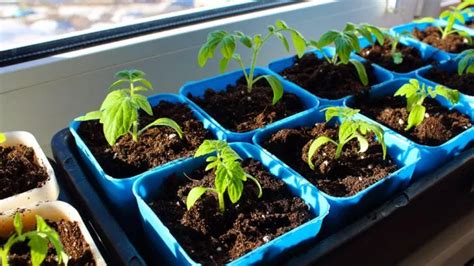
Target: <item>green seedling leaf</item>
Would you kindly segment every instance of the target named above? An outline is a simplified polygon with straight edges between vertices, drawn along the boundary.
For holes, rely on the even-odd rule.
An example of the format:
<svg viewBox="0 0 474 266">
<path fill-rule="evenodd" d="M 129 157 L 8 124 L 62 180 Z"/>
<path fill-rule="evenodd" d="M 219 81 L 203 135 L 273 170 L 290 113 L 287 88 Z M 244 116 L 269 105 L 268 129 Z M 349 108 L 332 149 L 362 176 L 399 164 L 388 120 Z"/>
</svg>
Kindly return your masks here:
<svg viewBox="0 0 474 266">
<path fill-rule="evenodd" d="M 361 111 L 358 109 L 354 109 L 346 107 L 345 107 L 331 106 L 333 107 L 328 107 L 321 110 L 325 112 L 325 118 L 328 123 L 332 118 L 337 117 L 342 118 L 340 119 L 346 120 L 353 117 L 355 115 Z"/>
<path fill-rule="evenodd" d="M 0 144 L 6 141 L 7 139 L 6 135 L 4 133 L 0 132 Z"/>
<path fill-rule="evenodd" d="M 149 115 L 152 116 L 153 114 L 152 108 L 149 102 L 148 101 L 147 97 L 144 96 L 139 94 L 134 94 L 131 98 L 132 103 L 144 111 Z"/>
<path fill-rule="evenodd" d="M 354 59 L 350 59 L 350 63 L 353 64 L 356 69 L 357 72 L 360 80 L 363 85 L 366 86 L 369 84 L 368 77 L 366 72 L 365 67 L 362 63 Z"/>
<path fill-rule="evenodd" d="M 423 122 L 426 109 L 424 106 L 420 105 L 414 105 L 409 115 L 408 119 L 408 123 L 406 128 L 405 129 L 406 131 L 410 130 L 414 125 L 415 127 L 419 125 Z"/>
<path fill-rule="evenodd" d="M 196 201 L 200 199 L 202 195 L 204 195 L 208 190 L 208 188 L 202 187 L 193 187 L 189 193 L 188 193 L 186 201 L 187 210 L 190 210 L 194 205 L 196 202 Z"/>
<path fill-rule="evenodd" d="M 401 64 L 403 61 L 403 57 L 402 53 L 398 52 L 392 54 L 393 62 L 396 64 Z"/>
<path fill-rule="evenodd" d="M 283 86 L 279 79 L 272 75 L 263 75 L 265 76 L 261 76 L 266 79 L 273 91 L 273 96 L 272 105 L 274 105 L 280 100 L 283 95 L 284 91 Z"/>
<path fill-rule="evenodd" d="M 20 213 L 18 212 L 16 212 L 14 217 L 13 224 L 17 235 L 20 236 L 22 235 L 23 228 L 22 217 Z"/>
<path fill-rule="evenodd" d="M 336 145 L 337 145 L 337 143 L 328 137 L 324 136 L 320 136 L 311 143 L 308 153 L 308 163 L 309 167 L 313 170 L 315 169 L 315 166 L 313 162 L 312 163 L 312 159 L 314 155 L 318 150 L 319 148 L 328 143 L 332 143 Z"/>
<path fill-rule="evenodd" d="M 446 88 L 446 87 L 439 85 L 435 87 L 435 98 L 438 94 L 446 99 L 453 105 L 459 102 L 459 96 L 460 98 L 459 91 Z"/>
<path fill-rule="evenodd" d="M 78 117 L 73 120 L 77 121 L 82 121 L 99 120 L 101 118 L 102 112 L 100 111 L 91 111 L 93 112 L 88 112 L 86 115 Z M 1 140 L 0 142 L 1 144 Z"/>
<path fill-rule="evenodd" d="M 49 241 L 45 238 L 43 238 L 37 235 L 32 235 L 30 236 L 30 240 L 28 243 L 29 248 L 30 246 L 31 254 L 31 261 L 33 266 L 40 266 L 46 257 L 48 250 L 48 245 Z"/>
<path fill-rule="evenodd" d="M 161 118 L 157 119 L 153 122 L 149 124 L 142 129 L 138 132 L 139 135 L 149 128 L 155 126 L 164 126 L 172 128 L 178 135 L 182 140 L 183 136 L 183 132 L 179 125 L 173 120 L 168 118 Z"/>
</svg>

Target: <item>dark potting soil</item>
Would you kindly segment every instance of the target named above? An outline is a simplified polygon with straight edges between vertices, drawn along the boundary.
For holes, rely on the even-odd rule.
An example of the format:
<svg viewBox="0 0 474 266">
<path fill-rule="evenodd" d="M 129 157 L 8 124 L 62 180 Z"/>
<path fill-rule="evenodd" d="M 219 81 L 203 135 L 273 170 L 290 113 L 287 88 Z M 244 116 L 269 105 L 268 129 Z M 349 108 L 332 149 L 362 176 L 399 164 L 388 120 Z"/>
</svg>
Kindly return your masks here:
<svg viewBox="0 0 474 266">
<path fill-rule="evenodd" d="M 224 213 L 219 213 L 217 197 L 213 194 L 207 193 L 187 212 L 185 203 L 188 192 L 195 186 L 214 187 L 214 174 L 201 168 L 187 174 L 193 181 L 173 176 L 169 177 L 165 184 L 164 189 L 157 199 L 150 204 L 153 209 L 193 260 L 206 265 L 220 265 L 236 259 L 271 240 L 314 218 L 308 207 L 301 198 L 292 195 L 285 183 L 279 179 L 272 176 L 258 161 L 247 159 L 242 164 L 246 172 L 258 179 L 263 189 L 262 197 L 258 198 L 258 190 L 254 182 L 248 181 L 244 183 L 244 189 L 241 199 L 234 206 L 226 196 L 226 209 Z"/>
<path fill-rule="evenodd" d="M 335 161 L 335 156 L 336 146 L 332 144 L 325 145 L 319 149 L 317 153 L 313 156 L 313 161 L 315 166 L 315 170 L 311 170 L 307 163 L 307 154 L 310 146 L 313 140 L 320 136 L 326 136 L 337 140 L 337 125 L 333 127 L 325 123 L 316 123 L 313 128 L 305 127 L 279 130 L 264 142 L 263 146 L 269 151 L 295 170 L 321 190 L 330 195 L 338 197 L 346 197 L 354 195 L 387 176 L 391 173 L 397 170 L 397 165 L 391 160 L 389 153 L 384 161 L 381 145 L 374 141 L 374 136 L 369 136 L 369 147 L 367 151 L 363 153 L 358 153 L 359 149 L 358 142 L 354 140 L 345 145 L 341 157 Z"/>
<path fill-rule="evenodd" d="M 41 187 L 45 184 L 49 177 L 46 168 L 40 165 L 36 158 L 36 156 L 33 148 L 27 147 L 23 145 L 16 145 L 14 146 L 0 147 L 0 200 L 32 189 Z"/>
<path fill-rule="evenodd" d="M 50 226 L 58 232 L 60 239 L 65 251 L 69 258 L 68 265 L 87 266 L 91 266 L 96 265 L 92 252 L 89 245 L 85 240 L 76 221 L 72 222 L 62 220 L 57 222 L 53 221 L 46 221 Z M 29 248 L 27 242 L 21 242 L 16 244 L 11 248 L 10 253 L 9 261 L 11 265 L 31 265 L 30 249 Z M 46 257 L 42 265 L 58 265 L 56 259 L 56 253 L 54 247 L 49 243 L 49 249 Z M 2 243 L 7 240 L 1 240 Z"/>
<path fill-rule="evenodd" d="M 395 130 L 406 137 L 420 144 L 431 146 L 437 146 L 442 144 L 466 130 L 472 126 L 469 117 L 455 110 L 449 110 L 442 106 L 436 101 L 432 99 L 426 99 L 423 104 L 426 108 L 426 114 L 422 124 L 407 131 L 404 130 L 407 124 L 407 120 L 409 114 L 406 109 L 406 100 L 402 97 L 387 96 L 387 97 L 371 100 L 370 97 L 361 97 L 355 100 L 354 107 L 361 109 L 362 113 L 383 124 Z"/>
<path fill-rule="evenodd" d="M 361 83 L 356 70 L 352 64 L 342 65 L 335 65 L 328 63 L 325 59 L 320 59 L 313 53 L 308 53 L 299 59 L 297 58 L 294 64 L 280 73 L 286 79 L 295 83 L 319 97 L 330 99 L 338 99 L 350 95 L 356 94 L 369 89 L 371 85 L 378 83 L 374 73 L 371 64 L 366 62 L 364 65 L 369 79 L 369 85 L 365 86 Z"/>
<path fill-rule="evenodd" d="M 474 28 L 474 20 L 468 20 L 470 21 L 466 21 L 465 26 L 469 27 L 470 28 Z"/>
<path fill-rule="evenodd" d="M 474 96 L 474 74 L 464 74 L 460 76 L 455 72 L 450 72 L 434 67 L 424 74 L 426 78 L 437 83 L 442 84 L 450 88 L 456 89 L 460 92 L 464 94 Z"/>
<path fill-rule="evenodd" d="M 205 91 L 204 98 L 187 95 L 198 105 L 225 128 L 232 131 L 243 132 L 254 130 L 302 111 L 305 109 L 300 99 L 295 94 L 284 92 L 283 97 L 274 105 L 272 106 L 273 92 L 266 80 L 261 80 L 254 85 L 250 94 L 245 80 L 243 77 L 237 81 L 236 86 L 232 85 L 227 86 L 225 90 L 217 92 L 210 88 Z"/>
<path fill-rule="evenodd" d="M 166 163 L 176 159 L 192 156 L 195 150 L 205 139 L 213 139 L 212 133 L 204 128 L 203 124 L 195 118 L 191 110 L 184 104 L 161 101 L 157 106 L 153 107 L 153 117 L 141 112 L 139 118 L 139 128 L 144 127 L 158 118 L 163 117 L 171 118 L 179 124 L 184 134 L 181 140 L 174 130 L 168 127 L 158 126 L 147 129 L 139 138 L 137 142 L 133 141 L 132 136 L 128 134 L 120 138 L 115 145 L 111 147 L 107 142 L 103 134 L 103 127 L 97 120 L 93 121 L 82 122 L 78 130 L 79 134 L 92 153 L 106 173 L 116 178 L 121 178 L 130 177 L 141 173 L 147 170 Z"/>
<path fill-rule="evenodd" d="M 369 46 L 366 48 L 362 49 L 360 55 L 368 60 L 385 68 L 389 70 L 394 71 L 400 73 L 407 73 L 417 69 L 421 67 L 432 63 L 434 61 L 429 59 L 426 61 L 423 60 L 420 53 L 416 48 L 404 45 L 399 43 L 397 46 L 397 52 L 402 53 L 403 58 L 402 62 L 398 64 L 394 63 L 393 58 L 391 52 L 391 42 L 385 42 L 383 46 L 376 44 L 373 46 Z"/>
<path fill-rule="evenodd" d="M 449 35 L 443 39 L 441 39 L 442 34 L 437 27 L 430 26 L 423 30 L 418 30 L 420 29 L 415 28 L 412 33 L 414 37 L 421 41 L 440 49 L 450 53 L 459 53 L 465 50 L 470 49 L 474 47 L 473 45 L 469 45 L 466 38 L 456 33 Z"/>
</svg>

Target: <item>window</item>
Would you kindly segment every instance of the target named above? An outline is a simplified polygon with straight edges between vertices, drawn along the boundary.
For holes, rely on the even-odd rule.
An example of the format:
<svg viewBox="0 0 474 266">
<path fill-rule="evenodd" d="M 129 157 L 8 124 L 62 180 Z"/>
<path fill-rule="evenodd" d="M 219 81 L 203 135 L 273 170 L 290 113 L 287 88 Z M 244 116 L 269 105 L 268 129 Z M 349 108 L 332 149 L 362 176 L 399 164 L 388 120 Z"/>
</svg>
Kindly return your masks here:
<svg viewBox="0 0 474 266">
<path fill-rule="evenodd" d="M 287 4 L 295 1 L 260 1 L 238 0 L 78 0 L 33 0 L 29 1 L 15 0 L 2 0 L 0 6 L 0 66 L 10 65 L 55 54 L 141 35 L 171 28 L 261 9 Z"/>
</svg>

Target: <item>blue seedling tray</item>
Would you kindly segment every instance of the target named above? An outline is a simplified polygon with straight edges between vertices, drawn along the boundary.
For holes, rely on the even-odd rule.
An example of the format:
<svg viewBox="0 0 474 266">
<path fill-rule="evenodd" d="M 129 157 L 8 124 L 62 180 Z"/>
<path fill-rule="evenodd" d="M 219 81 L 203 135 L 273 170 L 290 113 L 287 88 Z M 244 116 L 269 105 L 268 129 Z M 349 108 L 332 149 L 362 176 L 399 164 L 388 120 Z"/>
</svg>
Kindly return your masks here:
<svg viewBox="0 0 474 266">
<path fill-rule="evenodd" d="M 323 220 L 329 211 L 329 206 L 327 202 L 324 198 L 314 186 L 305 180 L 295 175 L 278 162 L 274 160 L 255 146 L 247 143 L 233 143 L 229 145 L 244 159 L 252 158 L 261 162 L 271 174 L 285 182 L 293 193 L 304 200 L 316 217 L 304 224 L 286 233 L 259 247 L 239 258 L 231 262 L 230 265 L 250 265 L 258 262 L 261 263 L 272 258 L 280 253 L 297 244 L 309 239 L 316 237 L 321 227 Z M 184 250 L 173 236 L 165 225 L 161 221 L 147 203 L 156 198 L 162 188 L 164 181 L 170 176 L 174 174 L 183 178 L 183 172 L 189 172 L 204 164 L 206 156 L 198 158 L 184 161 L 159 170 L 150 175 L 142 177 L 134 184 L 133 191 L 139 206 L 141 217 L 145 231 L 152 245 L 168 259 L 167 263 L 171 265 L 197 265 Z"/>
<path fill-rule="evenodd" d="M 236 85 L 236 83 L 243 75 L 242 69 L 237 71 L 231 72 L 195 82 L 187 82 L 180 90 L 180 94 L 187 99 L 189 103 L 205 117 L 210 121 L 215 124 L 217 128 L 225 134 L 227 141 L 232 142 L 236 141 L 245 142 L 250 142 L 253 135 L 255 134 L 256 130 L 253 130 L 245 132 L 235 132 L 225 128 L 204 110 L 190 99 L 188 98 L 188 94 L 197 97 L 203 97 L 207 89 L 212 89 L 217 92 L 226 90 L 228 85 Z M 285 92 L 296 94 L 303 104 L 304 111 L 319 106 L 319 99 L 315 96 L 293 84 L 285 80 L 275 73 L 265 68 L 257 67 L 255 69 L 255 76 L 262 75 L 273 75 L 278 78 L 283 85 Z"/>
<path fill-rule="evenodd" d="M 287 68 L 293 66 L 297 59 L 296 55 L 280 59 L 274 61 L 269 64 L 269 68 L 276 73 L 280 73 Z M 375 76 L 378 80 L 379 84 L 394 78 L 392 72 L 386 70 L 377 65 L 373 64 L 373 68 Z M 325 106 L 329 105 L 334 106 L 338 106 L 342 105 L 345 99 L 350 96 L 346 96 L 346 97 L 338 99 L 327 99 L 319 97 L 320 101 L 320 106 Z M 332 57 L 336 49 L 331 47 L 327 47 L 322 50 L 327 56 Z M 323 59 L 323 55 L 320 51 L 312 50 L 307 53 L 314 53 L 319 59 Z M 352 53 L 351 58 L 356 59 L 362 62 L 367 61 L 363 58 Z M 294 83 L 290 81 L 287 81 L 293 84 L 297 87 L 302 89 L 306 91 L 305 89 Z M 377 87 L 377 84 L 373 85 Z"/>
<path fill-rule="evenodd" d="M 443 28 L 446 24 L 446 21 L 442 20 L 436 20 L 435 22 L 431 23 L 425 22 L 421 23 L 413 22 L 396 26 L 392 28 L 390 30 L 392 34 L 396 32 L 401 33 L 407 31 L 411 33 L 415 28 L 422 30 L 430 26 L 443 26 Z M 420 44 L 420 47 L 429 47 L 433 49 L 439 50 L 441 52 L 446 54 L 452 58 L 456 57 L 459 53 L 449 53 L 445 51 L 436 48 L 415 38 L 407 37 L 407 39 L 409 39 Z M 471 35 L 473 35 L 474 31 L 468 29 L 468 28 L 458 25 L 454 25 L 454 29 L 465 31 Z"/>
<path fill-rule="evenodd" d="M 421 57 L 423 61 L 427 61 L 432 59 L 434 63 L 438 63 L 443 62 L 450 59 L 449 55 L 442 51 L 434 48 L 430 46 L 423 45 L 419 42 L 415 41 L 411 39 L 404 38 L 402 37 L 399 43 L 409 47 L 413 47 L 420 52 Z M 409 72 L 403 73 L 389 70 L 373 62 L 373 63 L 383 69 L 392 73 L 395 78 L 403 78 L 401 77 L 410 78 L 415 77 L 417 69 Z M 369 42 L 366 38 L 360 37 L 359 42 L 362 49 L 371 46 Z"/>
<path fill-rule="evenodd" d="M 158 170 L 163 167 L 174 164 L 185 159 L 185 158 L 175 160 L 161 166 L 149 170 L 140 174 L 126 178 L 115 178 L 107 174 L 100 165 L 89 149 L 77 133 L 80 124 L 77 120 L 70 123 L 70 130 L 74 138 L 80 155 L 86 165 L 91 171 L 114 208 L 121 210 L 119 213 L 123 214 L 123 217 L 129 217 L 138 213 L 138 211 L 135 200 L 133 196 L 132 189 L 133 182 L 142 176 L 145 176 Z M 208 120 L 195 110 L 189 104 L 188 106 L 193 112 L 195 118 L 202 122 L 204 127 L 212 132 L 215 137 L 219 139 L 225 139 L 224 133 L 222 132 Z M 172 94 L 160 94 L 149 97 L 148 99 L 151 105 L 155 106 L 162 101 L 167 101 L 173 103 L 187 103 L 182 97 Z"/>
<path fill-rule="evenodd" d="M 335 197 L 319 191 L 329 202 L 331 210 L 326 223 L 331 230 L 339 228 L 353 219 L 372 208 L 381 204 L 394 194 L 406 188 L 410 182 L 417 162 L 419 158 L 419 152 L 416 148 L 412 148 L 408 142 L 389 132 L 384 132 L 384 137 L 388 153 L 400 168 L 386 177 L 373 184 L 355 195 L 348 197 Z M 311 110 L 295 117 L 288 121 L 275 124 L 263 130 L 261 130 L 253 137 L 253 142 L 276 160 L 280 161 L 284 165 L 296 175 L 301 176 L 297 171 L 293 169 L 267 150 L 262 147 L 263 143 L 273 134 L 282 129 L 288 128 L 311 127 L 315 124 L 325 122 L 324 112 L 319 109 L 315 110 Z"/>
<path fill-rule="evenodd" d="M 376 123 L 383 127 L 385 131 L 395 135 L 406 142 L 410 143 L 409 146 L 417 148 L 420 152 L 420 160 L 416 169 L 416 176 L 426 174 L 442 165 L 453 157 L 459 154 L 470 142 L 474 140 L 474 128 L 472 127 L 441 145 L 437 146 L 431 146 L 419 144 L 407 138 L 390 128 L 375 121 L 375 119 L 368 117 L 366 119 Z M 394 94 L 402 85 L 408 83 L 410 79 L 397 79 L 387 83 L 380 87 L 370 91 L 370 97 L 381 97 Z M 473 122 L 473 116 L 468 114 L 471 111 L 461 104 L 457 104 L 452 107 L 445 99 L 438 96 L 436 99 L 440 104 L 448 109 L 453 108 L 464 114 L 468 115 Z M 352 106 L 353 99 L 349 99 L 345 104 L 348 106 Z"/>
<path fill-rule="evenodd" d="M 458 104 L 464 106 L 463 110 L 470 116 L 474 118 L 474 96 L 460 93 L 460 100 Z M 453 73 L 453 75 L 457 75 L 457 70 L 458 60 L 451 60 L 443 63 L 439 65 L 436 65 L 436 69 L 437 68 Z M 429 66 L 422 68 L 418 72 L 417 70 L 416 78 L 432 86 L 441 85 L 445 84 L 439 84 L 432 81 L 425 77 L 425 74 L 431 70 L 434 66 Z M 455 87 L 451 89 L 456 89 Z"/>
</svg>

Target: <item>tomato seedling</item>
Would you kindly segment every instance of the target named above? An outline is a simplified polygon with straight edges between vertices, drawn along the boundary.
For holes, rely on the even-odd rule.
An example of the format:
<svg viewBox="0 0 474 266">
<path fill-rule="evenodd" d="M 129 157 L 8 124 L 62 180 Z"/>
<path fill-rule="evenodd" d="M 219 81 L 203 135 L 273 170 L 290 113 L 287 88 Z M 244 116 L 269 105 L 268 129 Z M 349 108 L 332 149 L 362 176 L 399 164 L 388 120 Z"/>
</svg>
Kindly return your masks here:
<svg viewBox="0 0 474 266">
<path fill-rule="evenodd" d="M 222 57 L 220 61 L 219 66 L 221 72 L 225 71 L 230 61 L 233 60 L 237 62 L 241 68 L 247 84 L 247 90 L 250 94 L 255 83 L 262 79 L 266 79 L 273 91 L 272 105 L 276 104 L 283 95 L 283 87 L 278 78 L 272 75 L 263 75 L 255 77 L 255 68 L 257 64 L 258 56 L 266 42 L 272 37 L 276 37 L 280 40 L 287 51 L 290 51 L 288 39 L 282 33 L 289 33 L 295 50 L 299 58 L 303 55 L 306 49 L 306 42 L 303 36 L 296 30 L 288 26 L 284 21 L 279 20 L 273 25 L 268 26 L 268 31 L 265 35 L 259 34 L 252 36 L 247 35 L 240 31 L 236 31 L 232 33 L 222 30 L 215 31 L 209 34 L 207 40 L 200 49 L 198 55 L 198 63 L 200 67 L 204 67 L 209 59 L 214 57 L 216 49 L 220 45 L 220 52 Z M 248 72 L 247 71 L 240 54 L 236 53 L 236 43 L 240 43 L 247 48 L 251 49 L 251 53 L 250 66 Z"/>
<path fill-rule="evenodd" d="M 206 158 L 207 165 L 205 171 L 214 170 L 215 179 L 214 188 L 202 187 L 201 186 L 192 188 L 189 193 L 186 200 L 186 204 L 188 211 L 192 207 L 199 198 L 207 192 L 217 193 L 220 213 L 225 211 L 225 201 L 224 197 L 226 192 L 232 203 L 238 202 L 241 197 L 244 187 L 243 183 L 249 179 L 253 181 L 257 186 L 259 190 L 258 198 L 262 197 L 262 189 L 257 179 L 244 171 L 241 165 L 241 158 L 225 141 L 217 140 L 205 140 L 197 150 L 194 156 L 195 158 L 213 153 L 216 154 Z"/>
<path fill-rule="evenodd" d="M 183 133 L 179 125 L 171 119 L 167 118 L 159 118 L 139 130 L 138 129 L 139 122 L 138 120 L 139 110 L 143 110 L 147 115 L 153 116 L 152 108 L 145 95 L 138 94 L 140 92 L 147 91 L 152 89 L 152 84 L 144 78 L 145 73 L 139 70 L 124 70 L 116 73 L 117 80 L 108 88 L 111 90 L 102 103 L 99 110 L 90 112 L 85 115 L 74 119 L 78 121 L 99 120 L 103 127 L 103 133 L 108 143 L 112 146 L 116 143 L 117 139 L 126 134 L 130 133 L 134 141 L 138 141 L 138 138 L 144 131 L 153 126 L 166 126 L 171 128 L 176 131 L 180 138 L 183 138 Z"/>
<path fill-rule="evenodd" d="M 42 217 L 36 215 L 36 230 L 27 232 L 23 232 L 23 222 L 20 213 L 17 212 L 14 217 L 13 223 L 15 231 L 8 239 L 6 243 L 0 248 L 1 265 L 9 266 L 9 253 L 14 244 L 19 242 L 28 241 L 28 245 L 30 249 L 31 259 L 32 266 L 39 266 L 43 262 L 47 255 L 49 248 L 49 243 L 53 246 L 56 252 L 58 266 L 59 265 L 64 262 L 66 266 L 68 261 L 68 256 L 65 252 L 57 232 L 46 223 Z"/>
<path fill-rule="evenodd" d="M 459 92 L 456 90 L 449 89 L 441 85 L 434 86 L 434 88 L 423 83 L 420 85 L 419 81 L 415 79 L 410 79 L 409 82 L 403 85 L 395 92 L 394 96 L 403 96 L 406 98 L 407 104 L 406 108 L 409 113 L 407 124 L 405 131 L 409 130 L 413 127 L 415 127 L 421 124 L 425 118 L 426 108 L 423 104 L 424 100 L 428 97 L 435 98 L 438 96 L 444 97 L 447 100 L 452 104 L 456 104 L 459 100 Z"/>
<path fill-rule="evenodd" d="M 335 117 L 339 117 L 342 121 L 338 130 L 338 141 L 334 140 L 326 136 L 321 136 L 313 140 L 309 148 L 307 163 L 312 170 L 315 170 L 315 166 L 312 159 L 315 154 L 321 147 L 330 143 L 336 146 L 335 159 L 339 159 L 342 153 L 344 146 L 350 141 L 354 139 L 358 141 L 360 149 L 359 150 L 359 154 L 367 151 L 369 144 L 367 137 L 370 132 L 374 133 L 383 150 L 383 157 L 385 160 L 386 154 L 386 146 L 384 140 L 382 128 L 372 123 L 357 119 L 352 117 L 359 112 L 359 110 L 346 107 L 329 107 L 321 111 L 325 111 L 326 122 L 328 122 Z"/>
<path fill-rule="evenodd" d="M 458 62 L 457 71 L 459 76 L 463 75 L 464 74 L 470 74 L 474 73 L 474 49 L 468 49 L 470 50 L 466 50 L 459 54 L 456 58 L 456 60 L 460 60 Z"/>
<path fill-rule="evenodd" d="M 356 52 L 360 53 L 361 48 L 359 44 L 358 35 L 364 36 L 371 44 L 375 43 L 371 35 L 374 35 L 378 43 L 383 44 L 384 40 L 383 33 L 376 27 L 369 24 L 364 24 L 356 25 L 349 22 L 342 31 L 331 30 L 323 34 L 318 41 L 310 40 L 309 45 L 321 51 L 326 61 L 334 65 L 347 64 L 351 63 L 355 68 L 361 82 L 364 86 L 368 86 L 369 82 L 366 70 L 363 64 L 355 59 L 351 59 L 350 56 L 352 52 Z M 331 59 L 326 55 L 322 49 L 333 44 L 335 47 L 335 52 Z"/>
</svg>

